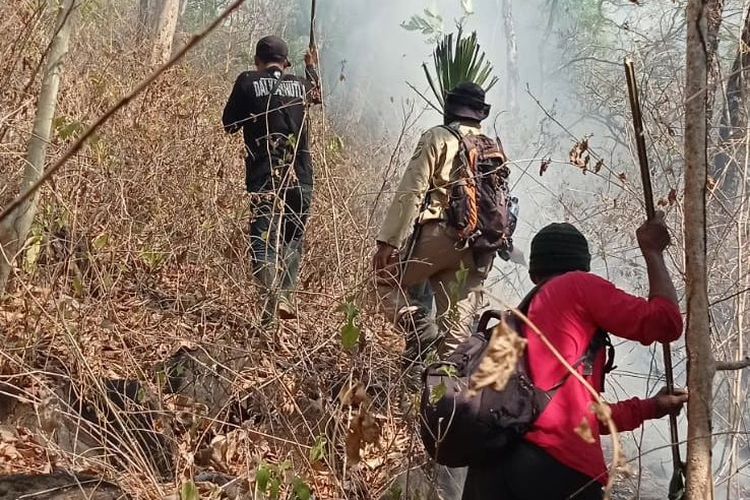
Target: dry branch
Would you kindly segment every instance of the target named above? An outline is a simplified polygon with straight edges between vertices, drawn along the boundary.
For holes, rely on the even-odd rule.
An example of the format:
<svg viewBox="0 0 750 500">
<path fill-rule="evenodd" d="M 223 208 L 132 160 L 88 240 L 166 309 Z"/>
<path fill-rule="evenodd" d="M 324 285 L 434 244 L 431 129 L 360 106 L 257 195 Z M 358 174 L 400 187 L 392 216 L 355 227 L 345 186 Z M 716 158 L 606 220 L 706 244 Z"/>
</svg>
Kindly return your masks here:
<svg viewBox="0 0 750 500">
<path fill-rule="evenodd" d="M 716 371 L 732 371 L 741 370 L 750 367 L 750 357 L 745 357 L 744 359 L 735 361 L 716 361 Z"/>
</svg>

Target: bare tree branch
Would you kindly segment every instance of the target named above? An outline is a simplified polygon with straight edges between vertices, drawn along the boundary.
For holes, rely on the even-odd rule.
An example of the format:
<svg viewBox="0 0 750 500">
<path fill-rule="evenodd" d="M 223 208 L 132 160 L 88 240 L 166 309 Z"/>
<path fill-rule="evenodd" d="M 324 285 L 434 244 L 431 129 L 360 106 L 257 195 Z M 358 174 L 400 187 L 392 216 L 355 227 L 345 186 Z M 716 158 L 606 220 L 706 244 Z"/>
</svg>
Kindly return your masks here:
<svg viewBox="0 0 750 500">
<path fill-rule="evenodd" d="M 736 361 L 725 361 L 716 363 L 716 371 L 732 371 L 741 370 L 750 367 L 750 357 L 745 357 L 744 359 Z"/>
</svg>

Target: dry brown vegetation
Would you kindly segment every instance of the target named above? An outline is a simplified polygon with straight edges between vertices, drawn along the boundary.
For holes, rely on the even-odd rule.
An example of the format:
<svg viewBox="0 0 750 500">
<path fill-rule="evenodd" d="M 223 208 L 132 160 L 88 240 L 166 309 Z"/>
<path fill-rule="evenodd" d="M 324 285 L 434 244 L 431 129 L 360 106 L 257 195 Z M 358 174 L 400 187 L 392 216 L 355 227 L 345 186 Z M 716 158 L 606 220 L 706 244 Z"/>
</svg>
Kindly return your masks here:
<svg viewBox="0 0 750 500">
<path fill-rule="evenodd" d="M 388 489 L 394 476 L 419 463 L 420 449 L 411 432 L 414 422 L 401 407 L 398 361 L 401 341 L 369 312 L 367 258 L 374 193 L 382 186 L 374 176 L 361 175 L 376 161 L 389 162 L 392 151 L 359 143 L 356 151 L 331 130 L 325 111 L 314 112 L 314 154 L 318 171 L 314 215 L 310 222 L 300 296 L 299 320 L 270 331 L 259 326 L 260 312 L 247 258 L 248 213 L 241 148 L 237 137 L 226 137 L 220 126 L 220 112 L 234 76 L 234 68 L 212 74 L 202 65 L 221 44 L 214 38 L 171 70 L 97 132 L 93 140 L 43 190 L 38 215 L 0 310 L 2 422 L 0 462 L 5 473 L 43 472 L 58 468 L 101 476 L 137 498 L 163 498 L 195 482 L 205 492 L 223 482 L 212 471 L 232 479 L 231 487 L 252 491 L 257 470 L 281 481 L 281 489 L 303 497 L 306 483 L 322 498 L 374 498 Z M 86 2 L 65 69 L 49 157 L 56 158 L 83 129 L 149 72 L 147 47 L 137 43 L 134 2 Z M 1 58 L 8 63 L 0 75 L 0 159 L 0 206 L 16 195 L 38 87 L 40 61 L 49 37 L 52 17 L 31 2 L 0 6 Z M 340 341 L 345 304 L 362 311 L 354 322 L 361 333 L 358 347 L 347 352 Z M 163 439 L 141 428 L 152 425 Z M 121 406 L 111 394 L 126 394 Z"/>
</svg>

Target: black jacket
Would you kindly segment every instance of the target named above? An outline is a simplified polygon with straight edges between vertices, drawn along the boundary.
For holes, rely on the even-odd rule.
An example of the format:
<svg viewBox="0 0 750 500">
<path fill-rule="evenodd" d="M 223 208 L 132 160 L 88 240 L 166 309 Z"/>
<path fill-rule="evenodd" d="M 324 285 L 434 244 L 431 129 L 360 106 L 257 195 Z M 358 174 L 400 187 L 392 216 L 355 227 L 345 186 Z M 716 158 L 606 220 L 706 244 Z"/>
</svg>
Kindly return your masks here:
<svg viewBox="0 0 750 500">
<path fill-rule="evenodd" d="M 305 78 L 284 74 L 277 68 L 271 68 L 268 72 L 248 71 L 240 74 L 235 83 L 222 117 L 224 128 L 228 133 L 235 133 L 242 129 L 248 155 L 246 163 L 247 187 L 250 192 L 261 189 L 271 177 L 272 165 L 288 162 L 293 156 L 295 173 L 300 183 L 313 184 L 312 164 L 309 146 L 309 133 L 306 104 L 317 104 L 321 102 L 318 75 L 313 67 L 307 67 Z"/>
</svg>

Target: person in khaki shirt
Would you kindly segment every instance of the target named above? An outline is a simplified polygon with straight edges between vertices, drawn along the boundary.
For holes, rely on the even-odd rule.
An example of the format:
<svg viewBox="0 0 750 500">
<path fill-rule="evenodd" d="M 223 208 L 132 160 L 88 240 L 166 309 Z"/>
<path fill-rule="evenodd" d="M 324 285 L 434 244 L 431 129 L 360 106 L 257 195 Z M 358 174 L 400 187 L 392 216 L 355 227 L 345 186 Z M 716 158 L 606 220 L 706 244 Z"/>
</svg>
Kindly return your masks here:
<svg viewBox="0 0 750 500">
<path fill-rule="evenodd" d="M 377 236 L 377 250 L 373 258 L 373 266 L 377 276 L 378 292 L 382 309 L 406 337 L 408 360 L 418 360 L 435 345 L 441 358 L 448 354 L 470 335 L 471 324 L 480 305 L 482 287 L 492 265 L 493 255 L 476 255 L 472 248 L 460 245 L 456 232 L 447 222 L 446 212 L 451 173 L 459 148 L 459 139 L 443 126 L 435 126 L 423 134 L 405 171 Z M 485 104 L 485 91 L 475 83 L 466 82 L 458 85 L 448 93 L 445 103 L 444 124 L 463 134 L 481 134 L 481 123 L 489 114 L 490 106 Z M 427 317 L 423 308 L 410 303 L 408 289 L 414 289 L 428 281 L 434 293 L 436 322 Z"/>
</svg>

